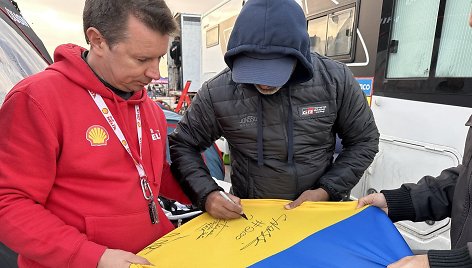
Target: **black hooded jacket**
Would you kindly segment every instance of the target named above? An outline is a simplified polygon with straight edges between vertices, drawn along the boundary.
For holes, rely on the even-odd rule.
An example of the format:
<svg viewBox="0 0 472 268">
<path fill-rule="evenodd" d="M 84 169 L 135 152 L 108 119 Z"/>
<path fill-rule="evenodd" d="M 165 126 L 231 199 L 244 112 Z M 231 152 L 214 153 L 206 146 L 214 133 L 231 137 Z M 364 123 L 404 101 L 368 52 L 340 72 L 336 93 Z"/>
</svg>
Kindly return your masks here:
<svg viewBox="0 0 472 268">
<path fill-rule="evenodd" d="M 351 190 L 371 163 L 378 149 L 378 133 L 371 110 L 362 91 L 347 67 L 340 63 L 309 52 L 309 41 L 304 13 L 295 1 L 279 0 L 250 0 L 243 8 L 237 20 L 229 41 L 225 60 L 230 68 L 237 54 L 248 52 L 267 53 L 281 53 L 298 58 L 294 73 L 288 83 L 274 95 L 261 95 L 252 84 L 235 84 L 231 78 L 231 70 L 227 69 L 205 83 L 195 97 L 189 109 L 169 139 L 173 172 L 192 201 L 203 210 L 208 193 L 220 189 L 212 179 L 199 153 L 223 135 L 230 145 L 232 171 L 231 180 L 234 194 L 241 198 L 276 198 L 293 200 L 307 189 L 324 188 L 333 200 L 340 200 Z M 336 135 L 341 136 L 344 149 L 333 163 Z"/>
</svg>

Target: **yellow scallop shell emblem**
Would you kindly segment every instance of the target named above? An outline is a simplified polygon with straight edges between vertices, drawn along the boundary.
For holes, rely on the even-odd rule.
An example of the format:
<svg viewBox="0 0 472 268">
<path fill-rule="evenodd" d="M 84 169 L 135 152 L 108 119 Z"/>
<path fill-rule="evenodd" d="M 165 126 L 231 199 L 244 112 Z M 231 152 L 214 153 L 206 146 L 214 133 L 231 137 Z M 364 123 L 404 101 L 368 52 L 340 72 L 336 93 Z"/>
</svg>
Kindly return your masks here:
<svg viewBox="0 0 472 268">
<path fill-rule="evenodd" d="M 86 133 L 86 138 L 91 144 L 91 146 L 102 146 L 107 145 L 107 140 L 108 142 L 109 137 L 108 133 L 104 127 L 98 125 L 94 125 L 94 126 L 89 127 Z"/>
</svg>

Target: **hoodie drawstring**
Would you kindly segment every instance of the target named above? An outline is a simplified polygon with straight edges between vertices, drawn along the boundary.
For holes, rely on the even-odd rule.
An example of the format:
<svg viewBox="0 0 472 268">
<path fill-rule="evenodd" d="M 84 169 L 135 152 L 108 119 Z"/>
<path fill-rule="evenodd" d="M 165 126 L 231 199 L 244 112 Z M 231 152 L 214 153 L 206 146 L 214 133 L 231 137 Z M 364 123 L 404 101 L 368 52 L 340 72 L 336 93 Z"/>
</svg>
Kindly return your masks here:
<svg viewBox="0 0 472 268">
<path fill-rule="evenodd" d="M 288 149 L 287 147 L 288 153 L 288 158 L 287 160 L 288 164 L 292 164 L 293 160 L 293 119 L 292 110 L 291 95 L 291 91 L 289 88 L 288 93 L 288 99 L 289 103 L 287 121 L 287 127 L 288 145 Z"/>
<path fill-rule="evenodd" d="M 263 164 L 263 130 L 262 123 L 263 119 L 262 110 L 262 99 L 261 94 L 258 94 L 257 116 L 257 142 L 258 162 L 258 166 L 262 166 Z"/>
</svg>

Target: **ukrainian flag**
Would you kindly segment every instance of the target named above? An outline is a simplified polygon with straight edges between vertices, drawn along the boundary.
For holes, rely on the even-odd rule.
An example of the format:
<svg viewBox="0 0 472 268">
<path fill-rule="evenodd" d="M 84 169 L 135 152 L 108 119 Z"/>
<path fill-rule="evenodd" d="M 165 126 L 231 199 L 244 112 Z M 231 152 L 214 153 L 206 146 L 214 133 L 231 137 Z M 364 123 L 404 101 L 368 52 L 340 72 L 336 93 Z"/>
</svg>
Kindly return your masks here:
<svg viewBox="0 0 472 268">
<path fill-rule="evenodd" d="M 357 202 L 306 202 L 296 209 L 286 210 L 282 207 L 290 201 L 284 200 L 242 200 L 244 211 L 249 220 L 242 219 L 230 220 L 218 220 L 205 213 L 171 232 L 142 250 L 138 255 L 142 256 L 158 267 L 295 267 L 383 267 L 413 253 L 384 212 L 375 207 L 366 207 L 362 209 L 356 209 Z M 137 264 L 130 267 L 145 267 Z"/>
</svg>

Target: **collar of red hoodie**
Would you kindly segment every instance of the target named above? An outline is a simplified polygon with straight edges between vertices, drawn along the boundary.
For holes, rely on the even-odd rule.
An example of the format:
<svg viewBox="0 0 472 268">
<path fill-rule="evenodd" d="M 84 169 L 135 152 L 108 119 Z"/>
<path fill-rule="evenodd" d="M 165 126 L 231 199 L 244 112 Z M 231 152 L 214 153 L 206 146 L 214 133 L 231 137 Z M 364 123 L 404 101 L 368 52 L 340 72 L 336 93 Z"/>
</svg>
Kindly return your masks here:
<svg viewBox="0 0 472 268">
<path fill-rule="evenodd" d="M 103 98 L 112 99 L 119 102 L 125 101 L 129 104 L 138 104 L 144 101 L 146 97 L 146 93 L 144 87 L 142 90 L 135 92 L 127 101 L 121 98 L 117 98 L 115 93 L 101 82 L 85 61 L 81 57 L 82 54 L 86 49 L 73 44 L 65 44 L 57 47 L 54 53 L 54 63 L 47 67 L 47 70 L 53 70 L 59 72 L 65 76 L 70 80 L 85 89 L 96 93 L 102 96 Z"/>
</svg>

